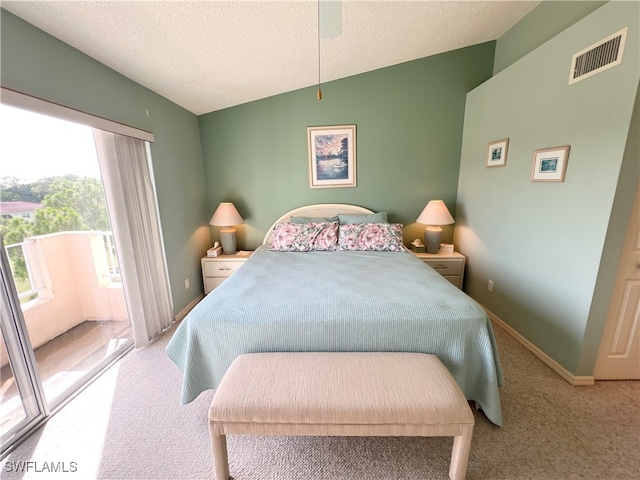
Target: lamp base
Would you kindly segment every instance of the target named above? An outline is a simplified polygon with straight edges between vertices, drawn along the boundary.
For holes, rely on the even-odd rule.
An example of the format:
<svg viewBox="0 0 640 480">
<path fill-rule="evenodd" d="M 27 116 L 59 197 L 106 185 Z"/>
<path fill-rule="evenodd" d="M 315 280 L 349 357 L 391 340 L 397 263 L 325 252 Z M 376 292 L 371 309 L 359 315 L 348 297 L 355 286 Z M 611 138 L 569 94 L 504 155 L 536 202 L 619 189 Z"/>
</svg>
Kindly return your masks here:
<svg viewBox="0 0 640 480">
<path fill-rule="evenodd" d="M 223 251 L 224 255 L 232 255 L 236 253 L 237 242 L 236 239 L 236 229 L 232 227 L 228 228 L 224 228 L 220 229 L 220 238 Z"/>
<path fill-rule="evenodd" d="M 429 226 L 425 228 L 425 245 L 426 253 L 437 254 L 440 246 L 442 234 L 442 228 L 438 226 Z"/>
</svg>

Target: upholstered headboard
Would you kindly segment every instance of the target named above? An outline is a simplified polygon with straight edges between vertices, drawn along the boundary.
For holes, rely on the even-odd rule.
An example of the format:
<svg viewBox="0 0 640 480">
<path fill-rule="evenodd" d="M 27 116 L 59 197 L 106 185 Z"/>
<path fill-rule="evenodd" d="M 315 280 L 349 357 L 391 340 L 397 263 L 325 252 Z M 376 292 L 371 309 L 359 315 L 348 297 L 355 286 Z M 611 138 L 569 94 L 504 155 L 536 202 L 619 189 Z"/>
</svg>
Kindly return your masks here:
<svg viewBox="0 0 640 480">
<path fill-rule="evenodd" d="M 279 223 L 289 221 L 291 217 L 295 216 L 314 217 L 331 217 L 340 214 L 370 214 L 375 212 L 363 207 L 347 204 L 315 204 L 296 208 L 286 213 L 276 220 L 269 229 L 263 240 L 263 244 L 271 244 L 270 240 L 273 229 Z"/>
</svg>

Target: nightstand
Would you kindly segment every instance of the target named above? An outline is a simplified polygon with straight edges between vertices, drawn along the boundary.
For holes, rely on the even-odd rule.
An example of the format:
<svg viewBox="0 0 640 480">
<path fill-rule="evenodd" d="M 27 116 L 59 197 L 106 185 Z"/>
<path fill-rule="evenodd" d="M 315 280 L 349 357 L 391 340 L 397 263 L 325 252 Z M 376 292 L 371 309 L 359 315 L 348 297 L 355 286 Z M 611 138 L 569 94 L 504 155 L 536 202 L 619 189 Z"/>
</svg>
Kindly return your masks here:
<svg viewBox="0 0 640 480">
<path fill-rule="evenodd" d="M 231 255 L 222 255 L 218 257 L 203 257 L 201 261 L 204 289 L 204 293 L 208 294 L 228 278 L 243 265 L 246 260 L 251 256 L 252 252 L 241 251 Z"/>
<path fill-rule="evenodd" d="M 461 289 L 462 289 L 466 256 L 463 255 L 457 252 L 448 253 L 440 252 L 436 254 L 424 253 L 418 253 L 412 252 L 425 263 L 429 265 L 433 268 L 451 283 Z"/>
</svg>

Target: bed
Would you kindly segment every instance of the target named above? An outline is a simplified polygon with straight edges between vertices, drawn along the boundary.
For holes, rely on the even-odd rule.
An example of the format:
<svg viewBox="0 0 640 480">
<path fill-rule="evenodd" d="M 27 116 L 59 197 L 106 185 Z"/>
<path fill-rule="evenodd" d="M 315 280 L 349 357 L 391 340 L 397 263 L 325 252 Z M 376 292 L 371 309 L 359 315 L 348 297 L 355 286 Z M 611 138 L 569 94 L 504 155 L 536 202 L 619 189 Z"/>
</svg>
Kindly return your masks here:
<svg viewBox="0 0 640 480">
<path fill-rule="evenodd" d="M 349 233 L 359 228 L 380 227 L 390 231 L 392 224 L 386 225 L 373 211 L 353 205 L 324 204 L 301 207 L 282 215 L 267 232 L 263 243 L 237 272 L 205 297 L 181 322 L 166 348 L 166 353 L 183 373 L 181 403 L 191 402 L 203 391 L 215 388 L 234 359 L 242 353 L 313 351 L 403 351 L 435 354 L 450 371 L 468 400 L 473 401 L 495 425 L 502 425 L 499 388 L 502 384 L 502 372 L 492 326 L 484 310 L 474 301 L 402 246 L 400 233 L 400 248 L 388 245 L 386 251 L 356 250 L 275 251 L 278 233 L 292 226 L 295 220 L 306 228 L 313 223 L 335 223 L 334 218 L 340 213 L 337 230 L 346 241 Z M 375 218 L 375 224 L 359 219 L 358 215 L 367 215 L 361 219 Z M 343 219 L 350 222 L 351 227 L 342 226 Z"/>
</svg>

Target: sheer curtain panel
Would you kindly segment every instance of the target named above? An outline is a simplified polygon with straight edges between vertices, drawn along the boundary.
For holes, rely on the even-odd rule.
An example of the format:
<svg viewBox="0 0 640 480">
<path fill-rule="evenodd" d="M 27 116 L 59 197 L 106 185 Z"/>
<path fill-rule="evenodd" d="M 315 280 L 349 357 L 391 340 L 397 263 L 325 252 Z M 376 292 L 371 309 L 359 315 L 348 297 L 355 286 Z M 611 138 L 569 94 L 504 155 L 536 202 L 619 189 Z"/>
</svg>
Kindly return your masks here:
<svg viewBox="0 0 640 480">
<path fill-rule="evenodd" d="M 139 139 L 94 129 L 94 134 L 116 246 L 119 256 L 122 280 L 124 284 L 136 348 L 146 345 L 163 331 L 171 326 L 173 319 L 173 309 L 168 280 L 155 192 L 146 142 Z"/>
</svg>

